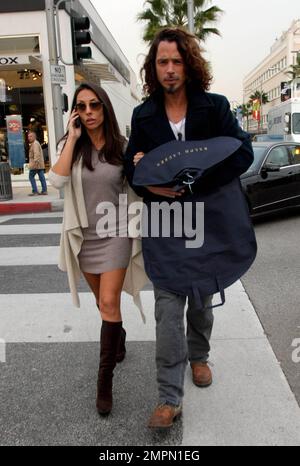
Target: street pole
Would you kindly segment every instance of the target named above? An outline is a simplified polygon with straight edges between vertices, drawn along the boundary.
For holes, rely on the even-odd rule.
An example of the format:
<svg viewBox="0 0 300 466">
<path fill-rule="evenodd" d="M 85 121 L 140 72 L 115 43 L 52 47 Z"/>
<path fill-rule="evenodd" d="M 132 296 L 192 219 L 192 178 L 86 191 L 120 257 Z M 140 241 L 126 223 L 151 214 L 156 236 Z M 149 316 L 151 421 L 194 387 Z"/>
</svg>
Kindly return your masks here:
<svg viewBox="0 0 300 466">
<path fill-rule="evenodd" d="M 45 0 L 46 11 L 47 27 L 48 36 L 49 52 L 49 57 L 50 65 L 58 65 L 57 42 L 56 37 L 56 33 L 54 13 L 54 7 L 53 0 Z M 54 117 L 55 137 L 56 142 L 63 137 L 64 133 L 63 117 L 62 108 L 62 93 L 60 84 L 51 83 L 52 90 L 53 110 Z"/>
<path fill-rule="evenodd" d="M 57 44 L 55 23 L 54 12 L 54 7 L 53 0 L 45 0 L 46 13 L 47 29 L 49 49 L 49 57 L 50 65 L 58 65 L 58 61 Z M 62 107 L 62 92 L 60 84 L 51 83 L 52 92 L 53 112 L 54 119 L 55 139 L 56 143 L 63 137 L 64 133 L 64 129 Z M 64 194 L 62 189 L 59 189 L 59 195 L 60 199 L 64 199 Z M 60 31 L 57 32 L 60 34 Z"/>
<path fill-rule="evenodd" d="M 188 22 L 189 33 L 194 34 L 194 0 L 187 0 Z"/>
<path fill-rule="evenodd" d="M 263 132 L 262 131 L 262 119 L 263 117 L 262 110 L 263 112 L 262 108 L 263 102 L 262 95 L 263 91 L 262 84 L 262 78 L 260 81 L 260 113 L 259 124 L 260 128 L 259 129 L 259 133 Z"/>
</svg>

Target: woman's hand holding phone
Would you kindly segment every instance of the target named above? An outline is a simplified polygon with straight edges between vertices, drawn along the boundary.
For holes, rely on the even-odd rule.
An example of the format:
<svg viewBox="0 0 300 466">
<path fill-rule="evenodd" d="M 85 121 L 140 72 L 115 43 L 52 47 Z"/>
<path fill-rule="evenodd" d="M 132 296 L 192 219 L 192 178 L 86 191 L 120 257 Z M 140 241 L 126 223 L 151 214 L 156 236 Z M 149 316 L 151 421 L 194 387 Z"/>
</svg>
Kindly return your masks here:
<svg viewBox="0 0 300 466">
<path fill-rule="evenodd" d="M 70 137 L 76 139 L 77 141 L 81 135 L 81 122 L 78 114 L 76 110 L 74 109 L 71 114 L 68 125 L 68 132 Z"/>
<path fill-rule="evenodd" d="M 76 128 L 80 128 L 81 126 L 81 122 L 79 117 L 78 116 L 75 120 L 75 126 Z"/>
</svg>

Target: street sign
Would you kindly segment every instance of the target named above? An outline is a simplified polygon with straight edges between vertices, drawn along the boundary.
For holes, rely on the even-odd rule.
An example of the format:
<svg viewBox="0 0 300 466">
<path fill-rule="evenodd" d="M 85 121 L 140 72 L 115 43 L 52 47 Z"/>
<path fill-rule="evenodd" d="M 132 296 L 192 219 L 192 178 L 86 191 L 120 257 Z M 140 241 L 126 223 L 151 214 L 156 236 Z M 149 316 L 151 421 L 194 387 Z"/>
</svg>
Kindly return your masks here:
<svg viewBox="0 0 300 466">
<path fill-rule="evenodd" d="M 66 69 L 64 65 L 51 65 L 51 80 L 52 84 L 66 84 Z"/>
</svg>

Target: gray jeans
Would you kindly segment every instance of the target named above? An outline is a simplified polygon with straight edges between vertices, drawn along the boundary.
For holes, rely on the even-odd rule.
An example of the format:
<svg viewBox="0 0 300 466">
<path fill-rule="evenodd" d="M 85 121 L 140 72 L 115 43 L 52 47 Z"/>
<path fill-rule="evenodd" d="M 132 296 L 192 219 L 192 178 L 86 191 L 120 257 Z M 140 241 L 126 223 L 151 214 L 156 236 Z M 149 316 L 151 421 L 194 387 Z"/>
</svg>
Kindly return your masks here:
<svg viewBox="0 0 300 466">
<path fill-rule="evenodd" d="M 194 362 L 206 362 L 208 358 L 210 348 L 209 341 L 211 335 L 214 319 L 212 309 L 200 309 L 196 307 L 193 299 L 188 298 L 187 321 L 187 334 L 185 337 L 184 322 L 184 310 L 186 302 L 186 297 L 154 287 L 155 303 L 156 335 L 156 356 L 157 378 L 159 394 L 159 403 L 165 403 L 175 405 L 179 405 L 182 400 L 184 392 L 184 378 L 187 361 Z M 212 300 L 212 296 L 208 296 L 204 301 L 205 306 L 210 305 Z"/>
</svg>

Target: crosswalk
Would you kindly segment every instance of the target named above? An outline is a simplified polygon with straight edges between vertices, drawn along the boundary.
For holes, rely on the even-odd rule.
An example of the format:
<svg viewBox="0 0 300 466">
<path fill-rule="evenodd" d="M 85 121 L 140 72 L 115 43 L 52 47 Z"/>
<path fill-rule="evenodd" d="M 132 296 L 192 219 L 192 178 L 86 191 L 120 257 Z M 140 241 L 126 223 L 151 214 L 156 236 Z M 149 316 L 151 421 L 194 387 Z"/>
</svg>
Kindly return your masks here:
<svg viewBox="0 0 300 466">
<path fill-rule="evenodd" d="M 150 432 L 145 425 L 157 401 L 155 373 L 155 341 L 154 304 L 152 291 L 142 291 L 142 300 L 146 317 L 146 325 L 142 322 L 139 312 L 128 295 L 122 294 L 122 315 L 128 338 L 126 359 L 116 369 L 114 380 L 114 406 L 112 414 L 108 418 L 100 419 L 95 409 L 95 391 L 99 353 L 100 318 L 93 297 L 84 281 L 79 284 L 81 309 L 74 308 L 68 288 L 67 276 L 56 268 L 62 212 L 0 217 L 0 344 L 1 395 L 0 402 L 0 424 L 6 427 L 0 430 L 0 445 L 141 445 L 145 446 L 258 445 L 291 444 L 299 443 L 300 417 L 294 418 L 298 407 L 266 337 L 246 292 L 239 281 L 227 291 L 225 306 L 216 312 L 210 363 L 214 373 L 214 384 L 206 390 L 200 390 L 192 384 L 189 370 L 187 370 L 183 416 L 168 433 Z"/>
<path fill-rule="evenodd" d="M 124 311 L 124 324 L 130 340 L 127 346 L 127 358 L 116 370 L 115 380 L 116 392 L 115 411 L 109 419 L 101 420 L 95 410 L 95 391 L 99 353 L 100 318 L 94 299 L 83 279 L 80 285 L 80 309 L 74 308 L 69 291 L 66 274 L 58 270 L 57 263 L 62 217 L 61 213 L 0 217 L 0 311 L 1 315 L 0 337 L 6 345 L 6 363 L 1 365 L 3 394 L 13 389 L 17 378 L 20 391 L 15 392 L 15 397 L 5 396 L 0 403 L 0 416 L 6 431 L 0 435 L 0 444 L 74 444 L 98 445 L 115 444 L 148 444 L 150 439 L 144 439 L 147 433 L 145 425 L 148 416 L 147 407 L 141 400 L 149 398 L 149 407 L 156 403 L 154 355 L 155 347 L 152 292 L 146 291 L 143 295 L 144 308 L 147 315 L 147 325 L 143 325 L 139 312 L 128 295 L 122 296 L 122 307 Z M 178 423 L 174 431 L 166 441 L 172 445 L 181 445 L 182 423 Z M 30 412 L 23 407 L 15 417 L 11 415 L 16 412 L 15 407 L 22 403 L 33 407 Z M 156 444 L 162 440 L 151 437 L 150 442 Z M 137 422 L 136 418 L 144 411 L 144 418 Z M 149 372 L 146 379 L 143 374 L 145 366 Z M 116 423 L 120 426 L 117 435 L 114 431 Z M 43 405 L 42 400 L 51 408 L 50 412 Z M 140 402 L 143 406 L 136 412 L 135 408 Z M 78 422 L 82 417 L 80 429 L 78 434 Z M 70 414 L 68 405 L 74 403 Z M 54 403 L 58 399 L 62 402 L 58 405 Z M 132 364 L 135 370 L 130 375 Z M 135 386 L 139 379 L 139 389 Z M 59 424 L 60 434 L 56 433 Z M 127 433 L 128 424 L 132 426 Z"/>
</svg>

